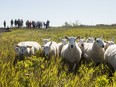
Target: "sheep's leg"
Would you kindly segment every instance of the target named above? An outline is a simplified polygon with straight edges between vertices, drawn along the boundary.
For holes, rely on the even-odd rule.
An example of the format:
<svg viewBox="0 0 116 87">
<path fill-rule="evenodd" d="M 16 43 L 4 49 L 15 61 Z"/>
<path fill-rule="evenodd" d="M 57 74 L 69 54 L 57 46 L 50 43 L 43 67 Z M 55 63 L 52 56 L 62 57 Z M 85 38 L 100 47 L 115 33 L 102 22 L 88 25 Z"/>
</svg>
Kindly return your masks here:
<svg viewBox="0 0 116 87">
<path fill-rule="evenodd" d="M 59 76 L 61 72 L 61 71 L 65 70 L 64 65 L 65 67 L 65 60 L 63 59 L 60 61 L 61 67 L 58 68 L 58 74 L 57 75 Z"/>
<path fill-rule="evenodd" d="M 13 64 L 14 65 L 17 63 L 18 57 L 16 54 Z"/>
<path fill-rule="evenodd" d="M 70 64 L 69 67 L 68 72 L 70 72 L 68 73 L 73 72 L 75 75 L 78 69 L 78 64 L 76 63 L 68 63 Z"/>
<path fill-rule="evenodd" d="M 74 63 L 74 68 L 73 66 L 74 70 L 74 74 L 76 74 L 76 73 L 79 68 L 79 63 Z"/>
<path fill-rule="evenodd" d="M 73 70 L 75 70 L 75 69 L 77 65 L 78 64 L 74 63 Z"/>
<path fill-rule="evenodd" d="M 109 77 L 112 77 L 114 72 L 115 72 L 115 71 L 111 64 L 110 63 L 106 63 L 109 68 L 110 68 L 109 73 Z"/>
</svg>

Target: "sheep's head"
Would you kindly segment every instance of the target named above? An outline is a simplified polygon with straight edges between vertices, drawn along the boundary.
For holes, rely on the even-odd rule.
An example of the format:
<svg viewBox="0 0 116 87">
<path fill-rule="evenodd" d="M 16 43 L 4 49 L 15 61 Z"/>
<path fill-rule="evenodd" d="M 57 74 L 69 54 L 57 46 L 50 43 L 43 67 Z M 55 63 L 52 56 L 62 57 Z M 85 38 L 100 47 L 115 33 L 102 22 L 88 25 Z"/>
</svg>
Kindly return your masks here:
<svg viewBox="0 0 116 87">
<path fill-rule="evenodd" d="M 115 43 L 114 41 L 104 41 L 105 43 L 104 42 L 105 46 L 104 49 L 105 47 L 105 51 L 109 46 L 116 44 Z"/>
<path fill-rule="evenodd" d="M 116 43 L 113 41 L 106 41 L 106 43 L 108 46 L 113 45 Z"/>
<path fill-rule="evenodd" d="M 100 38 L 95 38 L 95 42 L 99 47 L 104 48 L 104 41 Z"/>
<path fill-rule="evenodd" d="M 17 53 L 21 56 L 23 56 L 28 53 L 30 53 L 30 48 L 31 50 L 32 46 L 23 46 L 15 45 L 15 49 Z"/>
<path fill-rule="evenodd" d="M 62 39 L 62 43 L 63 45 L 67 44 L 67 39 Z"/>
<path fill-rule="evenodd" d="M 85 42 L 85 38 L 81 39 L 79 39 L 78 42 L 79 47 L 83 47 Z"/>
<path fill-rule="evenodd" d="M 50 53 L 50 48 L 52 44 L 52 42 L 48 45 L 50 46 L 43 46 L 43 50 L 45 55 L 45 57 L 49 57 Z"/>
<path fill-rule="evenodd" d="M 78 39 L 80 37 L 69 37 L 65 36 L 65 37 L 68 41 L 69 46 L 72 48 L 76 46 L 75 42 L 77 38 Z"/>
<path fill-rule="evenodd" d="M 67 39 L 58 38 L 61 40 L 61 41 L 63 45 L 67 44 Z"/>
</svg>

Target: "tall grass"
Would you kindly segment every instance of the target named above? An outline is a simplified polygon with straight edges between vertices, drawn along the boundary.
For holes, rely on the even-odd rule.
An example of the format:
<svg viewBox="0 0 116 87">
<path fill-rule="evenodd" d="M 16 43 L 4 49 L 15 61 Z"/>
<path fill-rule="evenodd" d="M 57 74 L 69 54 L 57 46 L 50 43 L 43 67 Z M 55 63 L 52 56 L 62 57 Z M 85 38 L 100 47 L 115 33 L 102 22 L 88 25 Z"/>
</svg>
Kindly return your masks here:
<svg viewBox="0 0 116 87">
<path fill-rule="evenodd" d="M 75 75 L 72 73 L 67 73 L 67 67 L 66 65 L 64 69 L 62 69 L 61 62 L 61 58 L 57 58 L 56 62 L 55 60 L 54 62 L 54 57 L 49 61 L 45 61 L 44 58 L 39 56 L 39 52 L 35 55 L 30 57 L 26 57 L 24 61 L 18 61 L 16 65 L 14 67 L 13 63 L 15 58 L 16 53 L 15 55 L 14 45 L 21 41 L 32 41 L 30 40 L 36 41 L 42 45 L 42 38 L 46 38 L 51 37 L 51 39 L 57 42 L 59 42 L 59 39 L 57 38 L 62 37 L 62 39 L 65 35 L 70 36 L 77 36 L 86 37 L 86 38 L 90 36 L 99 37 L 103 36 L 103 39 L 107 40 L 111 40 L 112 37 L 116 38 L 116 29 L 108 29 L 96 28 L 98 29 L 92 28 L 70 28 L 66 29 L 64 28 L 60 28 L 58 29 L 14 29 L 10 30 L 13 32 L 5 32 L 0 35 L 0 87 L 65 87 L 63 86 L 68 87 L 115 87 L 116 85 L 116 73 L 114 73 L 113 77 L 109 77 L 109 70 L 107 66 L 105 66 L 102 64 L 96 67 L 95 67 L 93 62 L 88 63 L 84 63 L 82 62 L 77 73 Z M 59 70 L 60 68 L 61 72 L 59 74 Z"/>
</svg>

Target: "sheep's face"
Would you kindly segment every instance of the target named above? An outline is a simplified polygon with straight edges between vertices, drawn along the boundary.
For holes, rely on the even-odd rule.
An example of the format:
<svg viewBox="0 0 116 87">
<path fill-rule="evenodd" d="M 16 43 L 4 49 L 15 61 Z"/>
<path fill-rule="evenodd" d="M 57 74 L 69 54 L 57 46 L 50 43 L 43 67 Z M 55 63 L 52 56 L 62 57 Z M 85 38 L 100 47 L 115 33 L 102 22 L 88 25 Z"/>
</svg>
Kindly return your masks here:
<svg viewBox="0 0 116 87">
<path fill-rule="evenodd" d="M 62 39 L 62 43 L 64 46 L 67 42 L 67 40 L 66 39 Z"/>
<path fill-rule="evenodd" d="M 99 47 L 104 48 L 104 41 L 102 39 L 98 38 L 96 40 L 95 38 L 96 45 L 97 43 Z"/>
<path fill-rule="evenodd" d="M 19 55 L 23 56 L 28 53 L 29 53 L 32 46 L 18 46 L 15 48 L 16 51 Z"/>
<path fill-rule="evenodd" d="M 77 38 L 73 37 L 65 37 L 68 41 L 68 42 L 70 48 L 74 48 L 76 46 L 75 42 Z"/>
<path fill-rule="evenodd" d="M 50 51 L 52 43 L 52 40 L 49 45 L 45 46 L 42 47 L 44 48 L 43 51 L 45 55 L 45 57 L 49 57 L 50 55 Z"/>
<path fill-rule="evenodd" d="M 116 44 L 112 41 L 107 41 L 107 43 L 109 46 L 112 45 Z"/>
<path fill-rule="evenodd" d="M 83 47 L 84 45 L 85 39 L 79 39 L 78 43 L 79 47 Z"/>
<path fill-rule="evenodd" d="M 45 46 L 44 49 L 45 57 L 49 56 L 50 52 L 50 47 L 49 46 Z"/>
</svg>

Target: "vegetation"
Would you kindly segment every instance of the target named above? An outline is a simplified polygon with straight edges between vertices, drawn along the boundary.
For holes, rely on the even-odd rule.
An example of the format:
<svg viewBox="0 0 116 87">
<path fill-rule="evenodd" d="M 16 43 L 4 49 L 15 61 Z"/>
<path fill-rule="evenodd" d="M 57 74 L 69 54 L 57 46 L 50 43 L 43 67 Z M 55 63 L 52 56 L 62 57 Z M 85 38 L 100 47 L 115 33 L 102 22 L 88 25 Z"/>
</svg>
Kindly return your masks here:
<svg viewBox="0 0 116 87">
<path fill-rule="evenodd" d="M 72 73 L 67 73 L 67 67 L 66 65 L 64 69 L 62 69 L 61 62 L 61 58 L 57 58 L 57 59 L 55 62 L 53 57 L 50 61 L 45 61 L 44 58 L 39 56 L 40 52 L 37 52 L 34 56 L 28 57 L 26 57 L 24 61 L 18 61 L 16 65 L 13 65 L 14 59 L 15 59 L 15 55 L 14 44 L 16 44 L 21 41 L 31 41 L 31 40 L 39 42 L 42 46 L 42 39 L 40 38 L 47 38 L 50 36 L 53 41 L 59 42 L 59 37 L 64 37 L 64 35 L 71 36 L 77 36 L 86 37 L 86 38 L 90 36 L 96 37 L 100 37 L 101 36 L 106 40 L 111 40 L 112 37 L 114 37 L 116 41 L 116 27 L 110 27 L 110 29 L 106 28 L 98 27 L 100 28 L 95 27 L 91 28 L 80 27 L 78 28 L 63 28 L 39 29 L 14 29 L 10 30 L 13 32 L 5 32 L 0 34 L 0 87 L 116 87 L 116 73 L 114 73 L 112 77 L 109 77 L 109 70 L 107 66 L 105 66 L 102 64 L 96 67 L 95 66 L 93 62 L 88 63 L 82 62 L 77 73 L 75 75 Z M 59 71 L 59 70 L 61 70 L 60 74 Z"/>
</svg>

